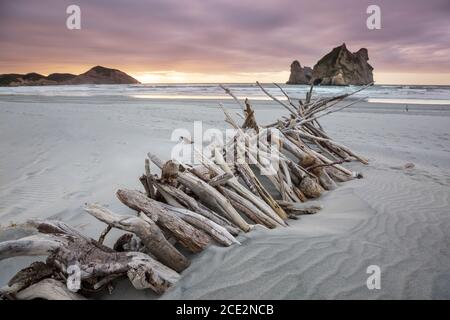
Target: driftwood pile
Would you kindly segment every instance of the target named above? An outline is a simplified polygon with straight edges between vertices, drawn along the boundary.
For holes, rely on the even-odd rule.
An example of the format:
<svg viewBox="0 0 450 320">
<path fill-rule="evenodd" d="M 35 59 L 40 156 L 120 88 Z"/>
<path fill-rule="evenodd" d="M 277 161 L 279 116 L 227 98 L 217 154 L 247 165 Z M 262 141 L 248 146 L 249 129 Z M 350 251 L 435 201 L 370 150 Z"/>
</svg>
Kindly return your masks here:
<svg viewBox="0 0 450 320">
<path fill-rule="evenodd" d="M 249 232 L 255 224 L 269 228 L 286 227 L 288 219 L 297 219 L 298 215 L 316 213 L 321 207 L 302 203 L 320 196 L 326 190 L 333 190 L 340 183 L 362 176 L 344 167 L 344 163 L 355 160 L 367 165 L 367 160 L 333 139 L 325 132 L 317 119 L 352 105 L 362 99 L 343 105 L 337 105 L 347 97 L 365 88 L 352 93 L 329 98 L 312 99 L 313 86 L 303 100 L 292 98 L 280 87 L 287 100 L 279 100 L 258 83 L 261 90 L 287 110 L 289 115 L 267 126 L 257 124 L 254 111 L 248 99 L 243 104 L 228 88 L 222 87 L 241 107 L 243 121 L 241 125 L 222 107 L 226 120 L 235 130 L 234 138 L 207 154 L 194 149 L 200 164 L 192 165 L 171 160 L 164 162 L 150 152 L 145 162 L 145 173 L 139 178 L 146 192 L 131 190 L 117 190 L 117 196 L 122 203 L 136 211 L 136 215 L 119 215 L 97 204 L 87 204 L 85 211 L 108 226 L 97 240 L 85 236 L 63 222 L 52 220 L 27 222 L 39 233 L 25 238 L 0 243 L 0 260 L 17 256 L 47 256 L 46 262 L 35 262 L 17 273 L 0 292 L 1 299 L 82 299 L 102 290 L 112 290 L 113 280 L 126 276 L 136 289 L 151 289 L 160 295 L 180 279 L 180 273 L 191 264 L 185 254 L 200 252 L 213 242 L 226 247 L 240 242 L 235 238 L 240 232 Z M 77 267 L 81 284 L 79 292 L 71 292 L 66 285 L 73 265 Z M 103 244 L 106 235 L 113 227 L 125 231 L 112 248 Z M 161 169 L 161 176 L 151 173 L 151 162 Z M 271 171 L 264 178 L 256 173 L 263 171 Z M 251 149 L 257 140 L 258 153 Z M 271 166 L 275 158 L 278 166 Z M 184 143 L 193 144 L 185 138 Z"/>
</svg>

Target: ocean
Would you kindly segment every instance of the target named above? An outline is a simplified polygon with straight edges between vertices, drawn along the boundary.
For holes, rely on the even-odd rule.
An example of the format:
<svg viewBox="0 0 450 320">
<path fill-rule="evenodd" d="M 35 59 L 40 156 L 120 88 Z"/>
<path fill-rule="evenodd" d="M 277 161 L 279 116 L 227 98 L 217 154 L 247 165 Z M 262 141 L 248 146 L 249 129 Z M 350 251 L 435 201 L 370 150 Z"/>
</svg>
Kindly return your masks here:
<svg viewBox="0 0 450 320">
<path fill-rule="evenodd" d="M 0 96 L 8 95 L 31 96 L 56 96 L 79 97 L 110 96 L 119 96 L 140 99 L 232 99 L 216 84 L 150 84 L 128 85 L 77 85 L 45 86 L 13 87 L 0 87 Z M 450 105 L 450 86 L 400 85 L 375 85 L 354 95 L 354 98 L 368 97 L 368 102 L 383 103 L 416 104 Z M 252 100 L 270 100 L 256 84 L 224 84 L 239 98 L 248 98 Z M 338 95 L 344 93 L 349 93 L 357 89 L 357 86 L 319 86 L 314 88 L 314 94 L 324 97 Z M 281 85 L 290 97 L 303 99 L 310 87 L 306 85 Z M 281 99 L 286 99 L 277 87 L 272 84 L 263 84 L 269 92 Z"/>
</svg>

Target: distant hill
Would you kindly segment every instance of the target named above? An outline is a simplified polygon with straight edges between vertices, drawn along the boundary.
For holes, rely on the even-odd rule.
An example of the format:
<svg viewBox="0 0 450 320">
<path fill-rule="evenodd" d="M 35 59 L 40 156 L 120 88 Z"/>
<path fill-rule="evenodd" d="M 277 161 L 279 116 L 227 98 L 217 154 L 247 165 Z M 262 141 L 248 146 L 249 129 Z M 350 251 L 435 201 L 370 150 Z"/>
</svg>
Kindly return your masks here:
<svg viewBox="0 0 450 320">
<path fill-rule="evenodd" d="M 78 76 L 73 74 L 67 73 L 53 73 L 47 76 L 48 81 L 49 80 L 58 82 L 62 82 L 70 80 Z"/>
<path fill-rule="evenodd" d="M 127 74 L 119 70 L 100 66 L 96 66 L 85 72 L 79 75 L 76 75 L 68 73 L 53 73 L 47 76 L 36 73 L 20 74 L 4 74 L 0 75 L 0 86 L 31 86 L 54 85 L 67 85 L 90 84 L 139 84 L 140 82 Z"/>
</svg>

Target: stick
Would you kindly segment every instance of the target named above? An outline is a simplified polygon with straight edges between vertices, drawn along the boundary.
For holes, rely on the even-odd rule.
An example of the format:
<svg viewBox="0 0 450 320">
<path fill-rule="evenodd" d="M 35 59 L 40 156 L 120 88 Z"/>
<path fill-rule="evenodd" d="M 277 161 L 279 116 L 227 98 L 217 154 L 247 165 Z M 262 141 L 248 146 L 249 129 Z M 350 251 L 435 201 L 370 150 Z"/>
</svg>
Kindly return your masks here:
<svg viewBox="0 0 450 320">
<path fill-rule="evenodd" d="M 149 192 L 148 196 L 153 199 L 155 199 L 155 192 L 154 188 L 153 181 L 150 169 L 150 163 L 149 159 L 145 159 L 145 172 L 148 189 Z"/>
<path fill-rule="evenodd" d="M 265 94 L 278 103 L 288 110 L 291 114 L 296 115 L 297 115 L 296 111 L 291 109 L 291 107 L 278 99 L 272 95 L 262 87 L 262 85 L 257 81 L 256 83 Z"/>
<path fill-rule="evenodd" d="M 98 243 L 103 244 L 104 241 L 106 236 L 110 231 L 113 228 L 109 225 L 108 225 L 101 234 L 99 238 Z"/>
<path fill-rule="evenodd" d="M 276 83 L 273 83 L 274 85 L 280 89 L 280 90 L 284 95 L 287 99 L 289 103 L 292 107 L 297 108 L 292 102 L 291 98 L 290 98 L 281 86 Z M 299 100 L 300 104 L 302 103 L 300 99 Z"/>
<path fill-rule="evenodd" d="M 240 102 L 238 98 L 231 92 L 231 90 L 220 84 L 219 87 L 221 88 L 229 95 L 235 100 L 242 109 L 244 112 L 245 108 L 244 105 Z"/>
</svg>

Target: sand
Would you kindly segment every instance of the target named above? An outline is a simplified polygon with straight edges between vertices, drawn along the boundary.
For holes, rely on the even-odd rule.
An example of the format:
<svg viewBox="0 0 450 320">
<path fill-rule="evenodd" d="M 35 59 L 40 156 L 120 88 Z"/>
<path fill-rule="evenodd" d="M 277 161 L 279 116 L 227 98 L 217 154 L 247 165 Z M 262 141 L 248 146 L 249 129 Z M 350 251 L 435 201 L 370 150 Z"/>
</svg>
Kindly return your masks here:
<svg viewBox="0 0 450 320">
<path fill-rule="evenodd" d="M 370 158 L 370 165 L 351 164 L 352 168 L 364 173 L 364 179 L 348 182 L 317 200 L 325 207 L 320 213 L 290 222 L 290 227 L 268 231 L 260 228 L 239 238 L 243 245 L 226 248 L 213 246 L 192 258 L 192 264 L 175 287 L 166 293 L 161 299 L 313 299 L 450 299 L 450 107 L 440 105 L 410 105 L 408 114 L 402 105 L 363 103 L 324 118 L 322 122 L 331 136 Z M 104 226 L 83 212 L 82 207 L 85 202 L 99 202 L 120 213 L 131 213 L 113 195 L 120 187 L 141 188 L 137 178 L 142 173 L 145 154 L 151 150 L 166 160 L 174 143 L 169 140 L 174 128 L 193 129 L 193 121 L 203 121 L 203 127 L 227 128 L 216 101 L 142 99 L 122 97 L 58 97 L 1 95 L 0 100 L 0 210 L 0 240 L 20 237 L 23 233 L 6 227 L 12 223 L 19 224 L 33 217 L 62 219 L 91 237 L 98 237 Z M 15 258 L 0 261 L 0 287 L 20 269 L 36 258 Z M 152 299 L 156 297 L 149 291 L 136 291 L 126 281 L 119 283 L 112 295 L 102 298 L 139 299 Z M 262 123 L 268 123 L 283 113 L 283 109 L 267 101 L 256 102 L 257 119 Z M 366 286 L 368 265 L 378 265 L 381 269 L 381 290 L 369 290 Z M 119 233 L 112 232 L 105 243 L 111 244 Z M 408 161 L 416 164 L 412 170 L 402 168 Z M 229 100 L 224 105 L 235 108 Z"/>
</svg>

